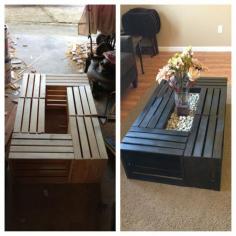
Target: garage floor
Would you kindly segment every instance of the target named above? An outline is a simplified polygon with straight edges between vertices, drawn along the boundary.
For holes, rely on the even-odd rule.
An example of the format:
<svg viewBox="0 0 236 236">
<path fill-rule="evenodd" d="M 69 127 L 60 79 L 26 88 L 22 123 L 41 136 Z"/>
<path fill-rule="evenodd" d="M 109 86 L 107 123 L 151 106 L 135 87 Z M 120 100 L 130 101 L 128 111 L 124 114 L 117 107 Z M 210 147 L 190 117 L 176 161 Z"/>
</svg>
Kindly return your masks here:
<svg viewBox="0 0 236 236">
<path fill-rule="evenodd" d="M 101 184 L 45 185 L 23 185 L 13 184 L 6 167 L 6 174 L 5 197 L 6 204 L 5 211 L 5 224 L 6 230 L 114 230 L 115 198 L 115 163 L 114 159 L 110 158 L 108 164 L 107 169 Z M 78 67 L 67 58 L 66 53 L 69 44 L 73 42 L 88 42 L 87 36 L 77 36 L 77 23 L 84 7 L 80 6 L 74 7 L 63 6 L 59 7 L 44 7 L 40 6 L 32 7 L 16 7 L 12 6 L 6 8 L 5 15 L 11 38 L 16 44 L 16 57 L 20 58 L 27 64 L 34 62 L 34 69 L 38 72 L 42 73 L 69 74 L 78 73 Z M 115 122 L 102 125 L 102 129 L 104 137 L 115 136 Z M 96 101 L 98 112 L 104 110 L 104 99 Z M 5 110 L 9 108 L 7 100 Z"/>
</svg>

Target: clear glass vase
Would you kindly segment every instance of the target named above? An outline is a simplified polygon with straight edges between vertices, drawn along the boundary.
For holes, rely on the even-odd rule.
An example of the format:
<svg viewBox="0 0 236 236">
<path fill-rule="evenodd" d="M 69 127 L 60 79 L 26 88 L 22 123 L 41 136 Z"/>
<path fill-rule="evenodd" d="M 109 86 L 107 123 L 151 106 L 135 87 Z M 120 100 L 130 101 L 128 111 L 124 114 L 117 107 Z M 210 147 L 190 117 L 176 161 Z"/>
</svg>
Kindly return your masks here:
<svg viewBox="0 0 236 236">
<path fill-rule="evenodd" d="M 175 110 L 178 116 L 188 116 L 190 111 L 189 95 L 189 91 L 187 89 L 186 91 L 176 92 L 175 93 Z"/>
</svg>

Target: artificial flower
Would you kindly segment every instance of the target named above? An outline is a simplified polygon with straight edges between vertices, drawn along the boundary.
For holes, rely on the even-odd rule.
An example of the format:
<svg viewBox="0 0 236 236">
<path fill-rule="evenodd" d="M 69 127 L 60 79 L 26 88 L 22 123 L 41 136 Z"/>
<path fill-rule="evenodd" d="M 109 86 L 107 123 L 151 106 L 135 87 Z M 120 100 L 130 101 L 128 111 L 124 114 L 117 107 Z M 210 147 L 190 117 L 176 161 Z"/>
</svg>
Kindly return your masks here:
<svg viewBox="0 0 236 236">
<path fill-rule="evenodd" d="M 197 58 L 194 58 L 193 55 L 192 47 L 190 46 L 185 49 L 182 53 L 178 53 L 174 54 L 174 56 L 169 59 L 167 65 L 160 69 L 158 75 L 157 73 L 156 80 L 160 83 L 163 79 L 167 81 L 168 81 L 170 87 L 171 87 L 176 91 L 180 91 L 182 90 L 184 85 L 188 87 L 192 87 L 193 86 L 195 81 L 200 77 L 200 72 L 206 70 L 207 68 L 202 65 Z"/>
<path fill-rule="evenodd" d="M 188 76 L 190 81 L 194 81 L 200 77 L 200 70 L 193 68 L 195 67 L 190 67 L 188 72 Z"/>
</svg>

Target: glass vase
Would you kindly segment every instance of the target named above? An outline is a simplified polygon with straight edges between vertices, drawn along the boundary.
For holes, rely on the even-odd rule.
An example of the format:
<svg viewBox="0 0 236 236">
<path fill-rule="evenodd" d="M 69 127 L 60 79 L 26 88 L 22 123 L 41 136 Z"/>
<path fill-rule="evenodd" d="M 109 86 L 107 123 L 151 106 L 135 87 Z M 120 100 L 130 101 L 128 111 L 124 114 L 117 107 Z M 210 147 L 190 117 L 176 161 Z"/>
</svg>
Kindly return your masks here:
<svg viewBox="0 0 236 236">
<path fill-rule="evenodd" d="M 187 90 L 185 91 L 175 92 L 175 110 L 178 116 L 188 116 L 190 111 L 189 95 L 189 91 Z"/>
</svg>

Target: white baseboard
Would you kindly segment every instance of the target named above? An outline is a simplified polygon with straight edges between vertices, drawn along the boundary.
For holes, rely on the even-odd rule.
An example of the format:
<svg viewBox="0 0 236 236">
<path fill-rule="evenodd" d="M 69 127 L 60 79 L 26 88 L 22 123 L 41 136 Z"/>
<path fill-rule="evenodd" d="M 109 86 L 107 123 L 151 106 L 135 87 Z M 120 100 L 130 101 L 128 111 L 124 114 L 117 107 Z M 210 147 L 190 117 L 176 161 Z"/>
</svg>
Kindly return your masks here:
<svg viewBox="0 0 236 236">
<path fill-rule="evenodd" d="M 198 52 L 231 52 L 231 47 L 227 46 L 227 47 L 220 46 L 218 47 L 192 47 L 193 51 Z M 170 52 L 183 51 L 184 48 L 187 48 L 182 46 L 170 47 L 161 47 L 160 45 L 159 50 L 160 51 L 168 51 Z"/>
</svg>

